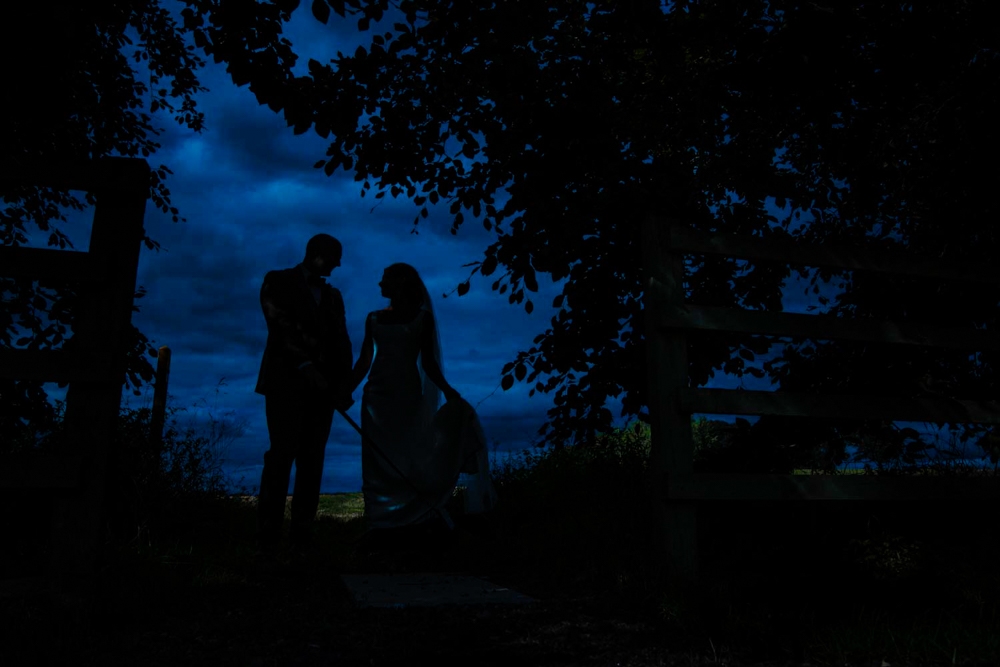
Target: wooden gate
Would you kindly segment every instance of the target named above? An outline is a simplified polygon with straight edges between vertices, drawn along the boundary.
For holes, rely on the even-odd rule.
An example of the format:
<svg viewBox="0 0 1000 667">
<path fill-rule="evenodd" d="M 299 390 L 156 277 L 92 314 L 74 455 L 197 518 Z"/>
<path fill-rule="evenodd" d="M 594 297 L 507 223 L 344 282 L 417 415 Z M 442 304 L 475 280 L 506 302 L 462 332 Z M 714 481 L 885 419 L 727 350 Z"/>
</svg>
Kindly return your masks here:
<svg viewBox="0 0 1000 667">
<path fill-rule="evenodd" d="M 42 578 L 6 579 L 2 586 L 10 592 L 48 587 L 51 592 L 71 595 L 88 587 L 102 543 L 102 505 L 104 500 L 107 464 L 126 372 L 127 349 L 146 201 L 149 194 L 150 170 L 146 160 L 131 158 L 104 158 L 94 162 L 0 174 L 0 192 L 19 186 L 39 186 L 93 192 L 97 200 L 88 252 L 0 246 L 0 275 L 28 280 L 71 281 L 79 285 L 79 299 L 69 349 L 45 350 L 0 349 L 0 378 L 48 382 L 68 382 L 65 418 L 68 446 L 66 455 L 28 453 L 0 458 L 0 489 L 23 489 L 52 494 L 53 510 L 48 573 Z"/>
<path fill-rule="evenodd" d="M 966 401 L 930 398 L 896 398 L 881 396 L 825 396 L 778 392 L 695 388 L 689 386 L 686 335 L 701 331 L 831 340 L 849 340 L 984 351 L 1000 350 L 1000 335 L 986 330 L 937 328 L 890 322 L 702 306 L 684 303 L 684 254 L 710 254 L 752 260 L 1000 285 L 1000 274 L 989 267 L 948 268 L 938 263 L 889 253 L 824 244 L 810 245 L 796 241 L 707 234 L 673 220 L 651 217 L 642 222 L 647 353 L 653 502 L 660 525 L 655 528 L 666 556 L 672 582 L 683 589 L 697 582 L 696 502 L 700 500 L 811 500 L 832 499 L 884 500 L 1000 498 L 1000 486 L 995 479 L 923 477 L 915 478 L 827 475 L 694 474 L 691 417 L 693 413 L 794 416 L 912 421 L 1000 424 L 1000 405 L 995 401 Z"/>
</svg>

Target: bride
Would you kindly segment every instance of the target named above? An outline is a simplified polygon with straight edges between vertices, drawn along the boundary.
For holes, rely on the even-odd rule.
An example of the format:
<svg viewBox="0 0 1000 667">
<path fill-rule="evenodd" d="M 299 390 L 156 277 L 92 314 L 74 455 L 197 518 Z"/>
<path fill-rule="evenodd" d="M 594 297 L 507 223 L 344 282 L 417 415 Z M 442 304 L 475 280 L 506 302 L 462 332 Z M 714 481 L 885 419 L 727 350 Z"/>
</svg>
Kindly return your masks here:
<svg viewBox="0 0 1000 667">
<path fill-rule="evenodd" d="M 463 466 L 462 444 L 457 437 L 442 437 L 435 427 L 441 393 L 450 407 L 465 403 L 444 378 L 441 368 L 440 344 L 430 297 L 416 269 L 405 263 L 397 263 L 386 268 L 379 284 L 382 295 L 390 300 L 388 308 L 369 313 L 365 322 L 365 333 L 359 358 L 353 370 L 352 391 L 369 375 L 362 394 L 362 430 L 368 442 L 362 444 L 362 488 L 368 529 L 393 528 L 417 523 L 439 516 L 451 528 L 452 522 L 444 508 L 453 491 Z"/>
</svg>

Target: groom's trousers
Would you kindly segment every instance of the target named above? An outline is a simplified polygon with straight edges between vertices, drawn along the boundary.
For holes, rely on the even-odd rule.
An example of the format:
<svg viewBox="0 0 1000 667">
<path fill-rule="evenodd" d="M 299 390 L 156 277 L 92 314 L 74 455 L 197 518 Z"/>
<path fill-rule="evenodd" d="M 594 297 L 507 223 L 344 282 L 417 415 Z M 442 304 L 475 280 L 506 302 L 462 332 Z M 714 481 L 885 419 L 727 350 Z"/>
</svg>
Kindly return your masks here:
<svg viewBox="0 0 1000 667">
<path fill-rule="evenodd" d="M 295 482 L 291 507 L 291 523 L 290 536 L 292 541 L 306 542 L 310 539 L 313 520 L 317 512 L 325 451 L 333 419 L 334 407 L 330 398 L 304 391 L 279 391 L 266 396 L 266 416 L 271 448 L 265 453 L 258 500 L 258 535 L 262 547 L 272 547 L 280 540 L 292 465 L 295 464 Z"/>
</svg>

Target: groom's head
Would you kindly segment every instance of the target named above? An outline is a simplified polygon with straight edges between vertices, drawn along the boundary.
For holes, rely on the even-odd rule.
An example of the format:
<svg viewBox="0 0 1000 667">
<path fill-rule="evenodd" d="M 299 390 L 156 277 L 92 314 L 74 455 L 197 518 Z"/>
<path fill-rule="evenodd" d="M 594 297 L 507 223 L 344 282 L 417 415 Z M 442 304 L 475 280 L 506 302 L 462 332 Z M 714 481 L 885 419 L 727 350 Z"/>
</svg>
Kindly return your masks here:
<svg viewBox="0 0 1000 667">
<path fill-rule="evenodd" d="M 304 264 L 310 272 L 323 277 L 329 276 L 333 269 L 340 266 L 342 255 L 342 245 L 337 239 L 327 234 L 317 234 L 308 241 L 305 255 Z"/>
</svg>

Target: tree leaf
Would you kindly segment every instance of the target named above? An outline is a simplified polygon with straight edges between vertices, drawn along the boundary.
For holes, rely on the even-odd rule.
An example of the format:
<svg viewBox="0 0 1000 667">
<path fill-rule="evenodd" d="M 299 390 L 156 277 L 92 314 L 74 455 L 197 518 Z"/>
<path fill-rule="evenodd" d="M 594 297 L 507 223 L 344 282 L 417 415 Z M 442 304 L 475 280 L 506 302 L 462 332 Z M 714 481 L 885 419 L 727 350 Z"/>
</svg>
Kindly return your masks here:
<svg viewBox="0 0 1000 667">
<path fill-rule="evenodd" d="M 464 294 L 468 293 L 470 289 L 470 284 L 468 280 L 464 282 L 459 284 L 457 288 L 457 292 L 459 296 L 463 296 Z"/>
<path fill-rule="evenodd" d="M 502 389 L 505 391 L 509 390 L 514 384 L 514 377 L 510 375 L 506 375 L 502 378 L 501 385 Z"/>
<path fill-rule="evenodd" d="M 536 278 L 534 269 L 530 268 L 525 274 L 524 277 L 524 284 L 527 289 L 532 292 L 538 292 L 538 286 Z"/>
<path fill-rule="evenodd" d="M 329 20 L 331 11 L 329 6 L 325 0 L 314 0 L 311 7 L 312 12 L 314 17 L 322 23 L 326 24 Z"/>
</svg>

